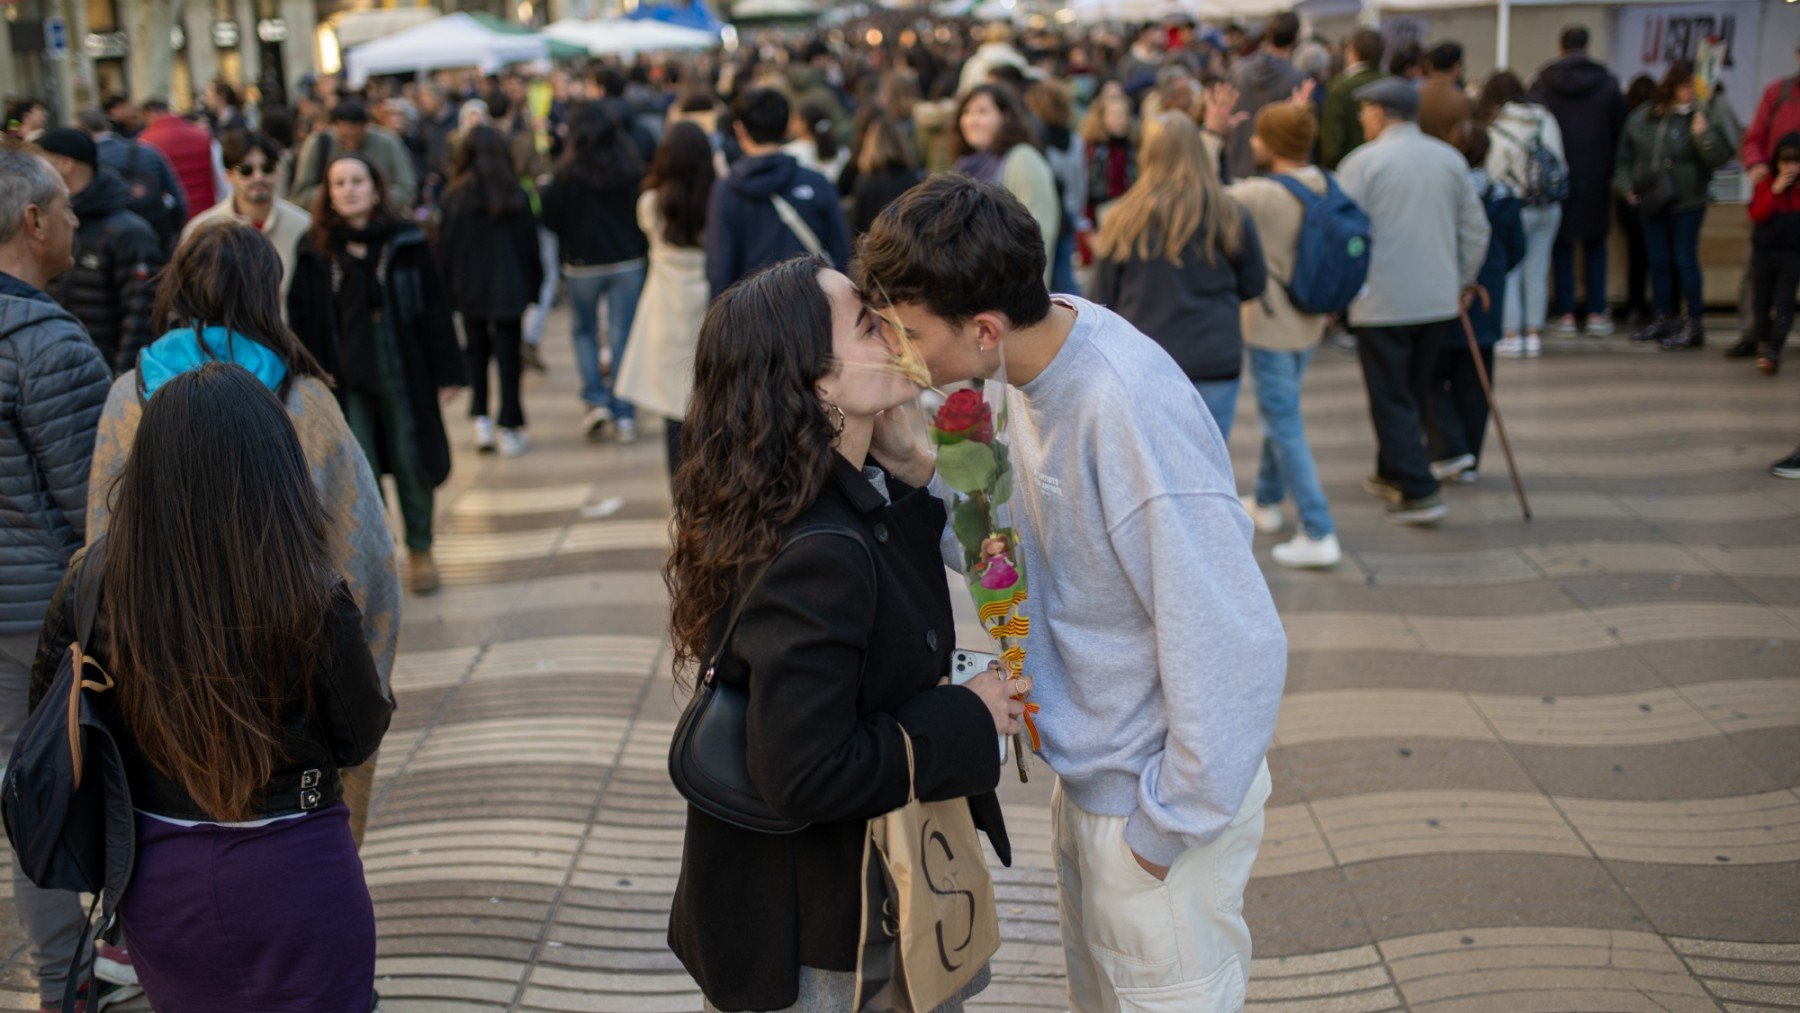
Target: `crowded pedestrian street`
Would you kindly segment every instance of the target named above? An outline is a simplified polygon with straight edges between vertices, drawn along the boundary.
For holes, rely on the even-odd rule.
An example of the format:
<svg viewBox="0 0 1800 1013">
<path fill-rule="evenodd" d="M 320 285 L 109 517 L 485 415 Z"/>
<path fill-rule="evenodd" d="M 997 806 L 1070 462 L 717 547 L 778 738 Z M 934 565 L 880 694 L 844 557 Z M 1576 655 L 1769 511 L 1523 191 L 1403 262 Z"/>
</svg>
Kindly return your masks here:
<svg viewBox="0 0 1800 1013">
<path fill-rule="evenodd" d="M 1726 362 L 1644 353 L 1619 340 L 1572 339 L 1509 371 L 1503 409 L 1535 518 L 1524 524 L 1503 467 L 1453 491 L 1454 518 L 1426 535 L 1385 524 L 1359 483 L 1373 449 L 1355 364 L 1344 352 L 1322 352 L 1305 414 L 1349 555 L 1337 569 L 1292 571 L 1266 563 L 1269 535 L 1256 548 L 1291 641 L 1288 680 L 1269 761 L 1274 778 L 1266 834 L 1244 904 L 1255 941 L 1249 1005 L 1280 1010 L 1752 1010 L 1800 1002 L 1800 691 L 1800 549 L 1794 530 L 1800 487 L 1765 474 L 1800 420 L 1791 380 L 1746 389 Z M 686 811 L 667 774 L 668 741 L 682 705 L 669 672 L 662 564 L 667 555 L 669 499 L 658 440 L 604 447 L 583 440 L 562 310 L 547 329 L 548 375 L 529 377 L 536 449 L 515 460 L 467 453 L 466 423 L 453 429 L 455 472 L 439 497 L 441 592 L 407 599 L 393 686 L 398 708 L 380 755 L 364 860 L 379 927 L 377 983 L 383 1010 L 693 1011 L 701 997 L 665 944 Z M 994 867 L 1003 941 L 978 1010 L 1066 1010 L 1046 772 L 1025 786 L 1006 775 L 1001 792 L 1015 844 L 1013 868 Z M 6 1008 L 31 1008 L 35 999 L 26 946 L 10 911 L 3 913 Z M 1257 430 L 1245 423 L 1230 442 L 1237 470 L 1254 469 Z M 964 609 L 959 639 L 977 647 L 983 638 Z"/>
</svg>

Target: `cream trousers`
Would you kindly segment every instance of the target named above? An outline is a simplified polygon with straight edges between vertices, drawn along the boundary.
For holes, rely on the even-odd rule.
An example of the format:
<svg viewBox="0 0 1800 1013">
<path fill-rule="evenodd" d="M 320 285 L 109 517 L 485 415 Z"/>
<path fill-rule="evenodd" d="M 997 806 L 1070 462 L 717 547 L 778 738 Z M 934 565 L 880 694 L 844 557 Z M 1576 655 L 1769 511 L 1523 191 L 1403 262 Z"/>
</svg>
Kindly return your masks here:
<svg viewBox="0 0 1800 1013">
<path fill-rule="evenodd" d="M 1228 830 L 1210 844 L 1182 853 L 1161 882 L 1138 865 L 1124 839 L 1125 818 L 1092 815 L 1067 799 L 1058 783 L 1052 804 L 1070 1009 L 1078 1013 L 1223 1013 L 1244 1008 L 1251 955 L 1251 937 L 1243 916 L 1243 897 L 1264 829 L 1263 808 L 1271 787 L 1266 762 Z"/>
</svg>

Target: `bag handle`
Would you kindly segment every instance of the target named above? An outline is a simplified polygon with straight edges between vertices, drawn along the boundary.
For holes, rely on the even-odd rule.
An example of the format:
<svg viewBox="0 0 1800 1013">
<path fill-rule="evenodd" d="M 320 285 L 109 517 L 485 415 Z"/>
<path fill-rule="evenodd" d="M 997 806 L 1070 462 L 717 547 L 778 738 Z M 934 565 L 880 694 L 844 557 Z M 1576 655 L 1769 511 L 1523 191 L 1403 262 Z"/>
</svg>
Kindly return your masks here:
<svg viewBox="0 0 1800 1013">
<path fill-rule="evenodd" d="M 904 745 L 908 772 L 908 792 L 907 805 L 917 801 L 915 754 L 910 734 L 905 727 L 896 720 L 896 726 L 900 729 Z"/>
<path fill-rule="evenodd" d="M 75 615 L 77 640 L 85 649 L 90 640 L 97 616 L 101 579 L 95 568 L 94 558 L 101 552 L 105 541 L 104 537 L 87 548 L 82 559 L 80 569 L 77 574 L 75 591 L 76 603 Z"/>
<path fill-rule="evenodd" d="M 822 534 L 839 534 L 849 537 L 861 547 L 870 564 L 874 586 L 878 594 L 879 574 L 874 572 L 875 564 L 873 553 L 858 533 L 847 527 L 839 525 L 818 525 L 804 528 L 791 535 L 762 566 L 740 596 L 730 616 L 717 648 L 707 664 L 701 676 L 701 685 L 710 684 L 715 678 L 716 669 L 729 644 L 745 608 L 764 577 L 782 551 L 805 538 Z M 870 600 L 872 612 L 877 600 L 873 594 Z"/>
<path fill-rule="evenodd" d="M 791 204 L 778 194 L 771 194 L 770 200 L 780 219 L 808 251 L 812 256 L 824 256 L 824 247 L 814 230 L 808 225 Z"/>
</svg>

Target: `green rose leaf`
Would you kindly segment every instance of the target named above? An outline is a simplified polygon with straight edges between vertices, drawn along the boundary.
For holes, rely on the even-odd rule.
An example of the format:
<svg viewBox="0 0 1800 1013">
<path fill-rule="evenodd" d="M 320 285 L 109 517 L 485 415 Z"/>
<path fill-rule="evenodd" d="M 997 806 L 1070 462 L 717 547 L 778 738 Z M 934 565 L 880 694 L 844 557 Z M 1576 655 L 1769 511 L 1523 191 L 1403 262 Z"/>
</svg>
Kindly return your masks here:
<svg viewBox="0 0 1800 1013">
<path fill-rule="evenodd" d="M 988 444 L 965 442 L 941 447 L 937 456 L 937 471 L 953 489 L 969 493 L 984 491 L 993 483 L 996 469 L 996 457 Z"/>
<path fill-rule="evenodd" d="M 965 566 L 971 566 L 979 559 L 981 542 L 986 538 L 991 526 L 988 512 L 983 505 L 973 500 L 964 500 L 956 505 L 952 514 L 952 530 L 959 544 L 964 550 Z"/>
</svg>

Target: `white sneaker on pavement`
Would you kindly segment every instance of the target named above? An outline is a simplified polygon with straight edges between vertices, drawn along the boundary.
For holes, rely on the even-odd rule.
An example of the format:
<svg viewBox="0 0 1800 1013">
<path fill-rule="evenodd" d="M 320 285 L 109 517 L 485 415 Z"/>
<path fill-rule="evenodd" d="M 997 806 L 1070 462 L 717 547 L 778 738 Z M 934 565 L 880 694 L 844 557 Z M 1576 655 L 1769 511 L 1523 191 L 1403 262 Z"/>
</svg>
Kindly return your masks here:
<svg viewBox="0 0 1800 1013">
<path fill-rule="evenodd" d="M 1336 534 L 1328 534 L 1321 538 L 1315 539 L 1303 533 L 1292 540 L 1275 546 L 1271 551 L 1272 558 L 1278 564 L 1292 568 L 1320 568 L 1333 566 L 1341 562 L 1342 554 Z"/>
<path fill-rule="evenodd" d="M 523 455 L 529 447 L 523 428 L 502 428 L 499 432 L 499 450 L 502 457 L 513 458 Z"/>
<path fill-rule="evenodd" d="M 592 407 L 586 412 L 583 422 L 583 430 L 585 437 L 591 441 L 597 441 L 602 437 L 604 429 L 612 420 L 612 413 L 606 407 Z"/>
<path fill-rule="evenodd" d="M 485 416 L 474 418 L 473 426 L 474 430 L 474 447 L 478 453 L 491 453 L 496 449 L 495 428 L 490 418 Z"/>
<path fill-rule="evenodd" d="M 1541 356 L 1542 352 L 1541 336 L 1537 334 L 1527 334 L 1523 341 L 1524 358 L 1537 358 Z"/>
<path fill-rule="evenodd" d="M 1510 359 L 1516 359 L 1524 357 L 1524 341 L 1516 335 L 1507 335 L 1495 344 L 1494 350 L 1497 357 Z"/>
<path fill-rule="evenodd" d="M 617 441 L 621 444 L 629 445 L 635 443 L 638 437 L 638 430 L 634 419 L 624 418 L 615 420 L 615 432 Z"/>
<path fill-rule="evenodd" d="M 1283 529 L 1285 523 L 1279 505 L 1266 505 L 1258 504 L 1253 496 L 1246 496 L 1239 499 L 1254 522 L 1255 530 L 1260 533 L 1275 533 Z"/>
<path fill-rule="evenodd" d="M 1439 461 L 1435 461 L 1430 464 L 1430 470 L 1434 478 L 1442 481 L 1460 474 L 1465 471 L 1474 468 L 1477 462 L 1475 457 L 1471 454 L 1464 454 Z"/>
</svg>

